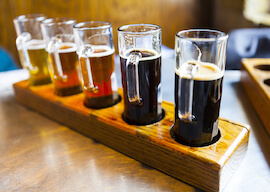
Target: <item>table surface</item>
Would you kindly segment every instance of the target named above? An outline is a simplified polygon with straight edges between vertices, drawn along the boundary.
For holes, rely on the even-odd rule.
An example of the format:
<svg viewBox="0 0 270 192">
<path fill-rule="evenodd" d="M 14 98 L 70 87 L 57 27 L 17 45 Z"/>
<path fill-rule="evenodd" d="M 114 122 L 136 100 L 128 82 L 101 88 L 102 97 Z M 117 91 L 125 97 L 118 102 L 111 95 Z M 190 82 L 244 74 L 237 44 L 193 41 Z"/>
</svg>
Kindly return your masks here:
<svg viewBox="0 0 270 192">
<path fill-rule="evenodd" d="M 12 84 L 28 77 L 26 70 L 15 70 L 0 73 L 0 191 L 82 191 L 105 192 L 159 192 L 202 191 L 135 160 L 80 134 L 37 113 L 22 106 L 15 101 Z M 226 71 L 225 73 L 220 116 L 229 119 L 251 126 L 248 150 L 246 156 L 226 187 L 224 192 L 241 191 L 245 192 L 270 191 L 270 138 L 240 84 L 240 71 Z M 163 99 L 173 102 L 174 84 L 174 66 L 172 58 L 163 58 L 162 77 L 162 87 Z M 120 72 L 119 65 L 116 65 L 116 73 L 118 77 Z M 117 84 L 121 84 L 119 77 Z"/>
</svg>

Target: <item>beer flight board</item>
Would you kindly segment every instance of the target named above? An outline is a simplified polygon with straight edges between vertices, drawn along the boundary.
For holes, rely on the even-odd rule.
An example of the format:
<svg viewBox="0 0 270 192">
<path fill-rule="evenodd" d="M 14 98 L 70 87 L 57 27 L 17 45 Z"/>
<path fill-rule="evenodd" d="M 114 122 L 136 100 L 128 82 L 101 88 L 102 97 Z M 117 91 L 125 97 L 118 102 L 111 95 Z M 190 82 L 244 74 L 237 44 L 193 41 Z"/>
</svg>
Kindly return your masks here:
<svg viewBox="0 0 270 192">
<path fill-rule="evenodd" d="M 260 118 L 266 129 L 270 137 L 270 121 L 269 117 L 270 111 L 270 59 L 254 58 L 251 59 L 243 59 L 242 61 L 241 76 L 241 82 L 252 104 Z"/>
<path fill-rule="evenodd" d="M 169 102 L 163 101 L 162 106 L 165 112 L 165 117 L 159 122 L 149 125 L 141 126 L 129 125 L 123 121 L 122 116 L 124 106 L 122 101 L 112 107 L 96 110 L 85 107 L 83 103 L 84 96 L 83 93 L 65 97 L 59 97 L 55 95 L 52 84 L 37 86 L 30 86 L 27 80 L 13 84 L 16 100 L 23 105 L 67 126 L 72 129 L 82 134 L 98 141 L 118 151 L 176 178 L 202 190 L 215 192 L 223 190 L 240 164 L 246 153 L 248 145 L 249 131 L 251 130 L 247 126 L 221 118 L 219 120 L 219 128 L 221 135 L 220 139 L 216 143 L 203 147 L 191 147 L 179 144 L 170 137 L 170 129 L 174 122 L 174 104 Z M 123 91 L 119 88 L 119 95 Z"/>
</svg>

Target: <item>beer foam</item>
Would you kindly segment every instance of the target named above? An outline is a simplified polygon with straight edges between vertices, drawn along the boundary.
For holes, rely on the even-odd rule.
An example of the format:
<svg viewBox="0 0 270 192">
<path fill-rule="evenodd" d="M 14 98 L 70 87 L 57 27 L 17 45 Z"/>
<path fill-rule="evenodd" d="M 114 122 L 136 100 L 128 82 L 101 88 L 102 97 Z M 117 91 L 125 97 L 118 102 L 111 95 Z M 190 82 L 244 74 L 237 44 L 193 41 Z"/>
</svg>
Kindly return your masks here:
<svg viewBox="0 0 270 192">
<path fill-rule="evenodd" d="M 106 56 L 111 55 L 113 54 L 115 50 L 110 48 L 110 47 L 102 45 L 98 46 L 91 46 L 91 47 L 93 50 L 94 51 L 87 56 L 90 57 L 102 57 Z M 101 52 L 98 52 L 100 50 L 105 50 Z M 96 50 L 97 52 L 95 52 Z"/>
<path fill-rule="evenodd" d="M 138 60 L 140 61 L 149 60 L 153 60 L 158 58 L 161 57 L 161 54 L 158 54 L 157 51 L 156 51 L 152 49 L 136 48 L 131 48 L 133 49 L 129 49 L 124 52 L 124 55 L 120 55 L 122 58 L 127 59 L 128 59 L 128 53 L 132 52 L 133 51 L 149 52 L 154 54 L 154 56 L 147 57 L 143 57 Z"/>
<path fill-rule="evenodd" d="M 179 69 L 175 68 L 175 73 L 182 78 L 190 78 L 190 76 L 186 73 L 184 71 L 185 66 L 186 68 L 187 63 L 194 63 L 198 65 L 198 69 L 194 76 L 193 75 L 194 80 L 207 81 L 218 79 L 224 76 L 224 71 L 220 71 L 219 67 L 212 63 L 196 61 L 195 60 L 191 60 L 181 65 L 181 66 Z M 182 71 L 184 72 L 181 72 Z"/>
<path fill-rule="evenodd" d="M 44 40 L 38 39 L 33 39 L 27 42 L 26 43 L 26 49 L 31 50 L 45 49 L 45 44 Z"/>
<path fill-rule="evenodd" d="M 58 48 L 58 53 L 63 53 L 76 52 L 76 44 L 71 42 L 64 42 L 60 44 L 62 45 L 61 46 L 59 50 Z M 64 47 L 69 47 L 67 48 L 62 48 Z"/>
</svg>

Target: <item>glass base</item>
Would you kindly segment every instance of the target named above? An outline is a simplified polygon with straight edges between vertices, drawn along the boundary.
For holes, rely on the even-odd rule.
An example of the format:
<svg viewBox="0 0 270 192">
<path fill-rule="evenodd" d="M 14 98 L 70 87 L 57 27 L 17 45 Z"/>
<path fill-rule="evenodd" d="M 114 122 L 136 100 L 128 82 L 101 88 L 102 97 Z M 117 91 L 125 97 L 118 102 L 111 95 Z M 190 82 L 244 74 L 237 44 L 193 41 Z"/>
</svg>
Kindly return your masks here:
<svg viewBox="0 0 270 192">
<path fill-rule="evenodd" d="M 39 85 L 43 85 L 51 83 L 51 79 L 49 78 L 45 78 L 47 79 L 29 79 L 29 81 L 30 85 L 35 86 Z"/>
<path fill-rule="evenodd" d="M 121 101 L 121 97 L 117 93 L 113 93 L 112 95 L 100 97 L 93 98 L 89 98 L 85 97 L 84 101 L 84 105 L 89 108 L 95 109 L 99 109 L 109 107 L 114 105 L 120 102 Z"/>
<path fill-rule="evenodd" d="M 122 116 L 122 119 L 127 123 L 131 125 L 147 125 L 155 123 L 163 119 L 165 115 L 165 113 L 164 109 L 162 109 L 162 113 L 155 119 L 150 119 L 149 121 L 149 118 L 147 118 L 136 120 L 138 121 L 128 119 L 124 114 L 123 112 Z"/>
<path fill-rule="evenodd" d="M 55 87 L 55 94 L 58 96 L 68 96 L 80 93 L 82 92 L 81 86 L 79 85 L 80 86 L 75 86 L 66 88 L 56 89 Z"/>
<path fill-rule="evenodd" d="M 184 145 L 194 147 L 202 147 L 211 145 L 215 143 L 220 139 L 221 135 L 219 128 L 218 130 L 218 134 L 214 137 L 213 137 L 212 141 L 208 142 L 202 142 L 202 141 L 200 142 L 188 141 L 184 138 L 174 133 L 173 128 L 176 125 L 173 125 L 170 130 L 171 137 L 177 142 Z"/>
</svg>

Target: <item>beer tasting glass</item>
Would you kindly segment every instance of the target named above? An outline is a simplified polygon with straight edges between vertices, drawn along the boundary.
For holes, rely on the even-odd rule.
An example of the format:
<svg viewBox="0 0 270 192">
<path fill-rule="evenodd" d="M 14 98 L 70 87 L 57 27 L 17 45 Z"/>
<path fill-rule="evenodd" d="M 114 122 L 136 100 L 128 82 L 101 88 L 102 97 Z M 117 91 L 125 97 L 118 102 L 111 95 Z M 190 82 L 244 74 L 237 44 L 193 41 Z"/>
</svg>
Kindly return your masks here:
<svg viewBox="0 0 270 192">
<path fill-rule="evenodd" d="M 114 59 L 114 54 L 115 50 L 113 45 L 112 30 L 111 24 L 109 22 L 95 21 L 90 21 L 88 22 L 79 23 L 74 26 L 74 32 L 75 40 L 77 47 L 77 52 L 79 59 L 81 75 L 82 85 L 85 96 L 84 103 L 87 107 L 94 108 L 102 108 L 114 105 L 121 100 L 117 92 L 117 81 L 115 72 Z"/>
<path fill-rule="evenodd" d="M 43 35 L 46 42 L 46 50 L 48 53 L 49 67 L 51 76 L 54 86 L 55 90 L 55 94 L 59 96 L 66 96 L 76 94 L 81 92 L 81 87 L 79 78 L 78 73 L 78 58 L 76 52 L 76 46 L 74 40 L 73 30 L 73 26 L 76 21 L 72 18 L 61 17 L 59 18 L 52 18 L 44 20 L 41 25 Z"/>
<path fill-rule="evenodd" d="M 204 146 L 212 143 L 218 140 L 220 136 L 218 128 L 220 106 L 222 91 L 222 85 L 225 67 L 226 53 L 226 46 L 228 37 L 225 33 L 213 30 L 196 29 L 181 31 L 176 34 L 175 47 L 175 58 L 176 62 L 175 69 L 175 123 L 171 130 L 171 134 L 174 140 L 190 146 Z"/>
<path fill-rule="evenodd" d="M 30 85 L 40 85 L 50 83 L 51 81 L 47 64 L 47 57 L 48 59 L 47 53 L 45 50 L 45 42 L 43 39 L 40 26 L 41 22 L 47 17 L 42 14 L 29 14 L 27 15 L 22 15 L 17 17 L 13 20 L 15 28 L 17 35 L 16 44 L 20 60 L 22 67 L 26 69 L 29 73 L 29 81 Z"/>
<path fill-rule="evenodd" d="M 128 124 L 144 125 L 156 122 L 162 119 L 163 115 L 161 104 L 162 100 L 161 89 L 161 27 L 156 25 L 146 24 L 132 24 L 130 25 L 121 26 L 118 30 L 118 40 L 121 69 L 123 91 L 124 109 L 123 118 Z"/>
</svg>

